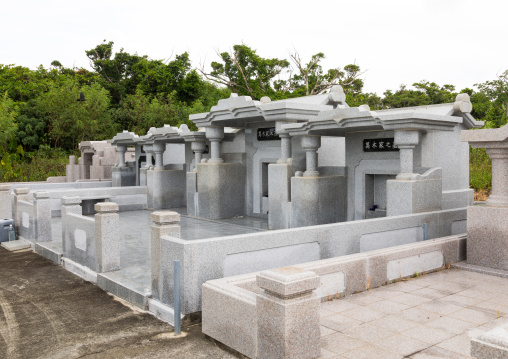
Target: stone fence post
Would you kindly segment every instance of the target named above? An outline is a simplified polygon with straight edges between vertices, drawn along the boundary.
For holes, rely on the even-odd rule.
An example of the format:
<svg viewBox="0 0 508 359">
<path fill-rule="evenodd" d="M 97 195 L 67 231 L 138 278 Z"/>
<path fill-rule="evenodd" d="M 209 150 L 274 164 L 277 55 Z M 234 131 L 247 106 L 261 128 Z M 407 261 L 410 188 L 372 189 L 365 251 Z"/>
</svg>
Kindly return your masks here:
<svg viewBox="0 0 508 359">
<path fill-rule="evenodd" d="M 151 219 L 153 223 L 151 227 L 151 281 L 152 297 L 157 300 L 162 302 L 162 288 L 168 284 L 163 282 L 168 279 L 163 277 L 161 261 L 170 262 L 168 265 L 172 266 L 172 258 L 162 258 L 161 253 L 161 236 L 168 236 L 180 238 L 180 214 L 172 211 L 156 211 L 151 214 Z"/>
<path fill-rule="evenodd" d="M 34 237 L 35 242 L 43 242 L 52 240 L 51 215 L 50 201 L 48 192 L 34 192 L 34 203 L 35 209 L 34 213 L 35 221 L 35 230 Z"/>
<path fill-rule="evenodd" d="M 15 195 L 14 200 L 14 217 L 15 225 L 18 231 L 21 219 L 20 217 L 22 215 L 18 213 L 18 201 L 22 200 L 23 201 L 30 202 L 29 193 L 30 192 L 29 188 L 15 188 L 14 191 Z"/>
<path fill-rule="evenodd" d="M 257 295 L 256 301 L 257 323 L 257 359 L 264 359 L 295 358 L 304 359 L 316 358 L 321 355 L 320 340 L 320 299 L 313 291 L 320 286 L 320 277 L 313 272 L 300 270 L 294 267 L 286 267 L 262 272 L 256 279 L 258 284 L 264 291 Z"/>
<path fill-rule="evenodd" d="M 66 248 L 70 248 L 68 241 L 70 237 L 66 234 L 67 230 L 66 215 L 70 213 L 77 214 L 82 214 L 82 208 L 80 205 L 82 201 L 80 197 L 71 197 L 63 196 L 61 199 L 61 216 L 62 238 L 62 244 L 63 252 L 64 256 L 67 256 Z"/>
<path fill-rule="evenodd" d="M 121 249 L 120 238 L 120 229 L 118 212 L 119 208 L 118 204 L 111 202 L 103 202 L 95 204 L 94 208 L 97 213 L 95 216 L 95 233 L 96 255 L 97 272 L 101 273 L 120 269 L 120 253 Z"/>
<path fill-rule="evenodd" d="M 12 205 L 10 189 L 12 187 L 9 185 L 0 185 L 0 219 L 8 218 L 11 219 L 15 217 L 12 214 Z"/>
</svg>

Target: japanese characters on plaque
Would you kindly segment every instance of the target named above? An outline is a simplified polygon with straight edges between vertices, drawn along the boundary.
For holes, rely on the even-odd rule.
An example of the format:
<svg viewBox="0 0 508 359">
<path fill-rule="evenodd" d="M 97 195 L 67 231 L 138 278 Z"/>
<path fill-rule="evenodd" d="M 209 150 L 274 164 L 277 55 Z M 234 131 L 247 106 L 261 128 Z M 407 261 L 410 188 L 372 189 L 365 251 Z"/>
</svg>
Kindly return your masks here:
<svg viewBox="0 0 508 359">
<path fill-rule="evenodd" d="M 275 126 L 270 128 L 258 128 L 257 131 L 257 140 L 260 141 L 279 140 L 280 140 L 280 137 L 276 134 L 275 130 Z"/>
<path fill-rule="evenodd" d="M 366 152 L 382 152 L 395 151 L 399 151 L 399 150 L 394 144 L 394 138 L 378 138 L 376 139 L 364 139 L 363 142 L 363 151 Z"/>
</svg>

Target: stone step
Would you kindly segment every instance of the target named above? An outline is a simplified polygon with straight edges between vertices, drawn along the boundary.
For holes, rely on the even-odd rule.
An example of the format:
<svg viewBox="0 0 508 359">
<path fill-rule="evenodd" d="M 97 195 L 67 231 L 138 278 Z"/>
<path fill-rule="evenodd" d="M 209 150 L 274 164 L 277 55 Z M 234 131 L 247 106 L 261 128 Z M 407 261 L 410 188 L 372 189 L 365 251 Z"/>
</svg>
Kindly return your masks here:
<svg viewBox="0 0 508 359">
<path fill-rule="evenodd" d="M 62 251 L 51 247 L 51 246 L 47 244 L 50 242 L 38 242 L 40 243 L 35 243 L 35 252 L 44 257 L 50 260 L 56 264 L 61 266 L 61 260 L 63 255 Z"/>
<path fill-rule="evenodd" d="M 151 291 L 147 288 L 113 271 L 114 272 L 100 273 L 97 274 L 97 285 L 101 288 L 130 303 L 144 310 L 148 310 L 148 300 L 151 296 Z"/>
<path fill-rule="evenodd" d="M 20 250 L 27 249 L 31 247 L 31 242 L 24 239 L 18 239 L 18 240 L 2 242 L 1 246 L 10 251 L 15 251 Z"/>
</svg>

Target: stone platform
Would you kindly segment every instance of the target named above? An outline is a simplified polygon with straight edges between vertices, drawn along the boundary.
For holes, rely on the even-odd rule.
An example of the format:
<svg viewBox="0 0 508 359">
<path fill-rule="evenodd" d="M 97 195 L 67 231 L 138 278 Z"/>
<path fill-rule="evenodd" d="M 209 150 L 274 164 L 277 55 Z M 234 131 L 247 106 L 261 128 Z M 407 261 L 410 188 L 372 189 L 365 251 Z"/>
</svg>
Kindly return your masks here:
<svg viewBox="0 0 508 359">
<path fill-rule="evenodd" d="M 151 294 L 150 237 L 150 230 L 151 222 L 150 215 L 153 211 L 144 210 L 140 211 L 133 211 L 119 212 L 120 219 L 121 241 L 120 270 L 104 273 L 98 273 L 97 278 L 97 283 L 100 287 L 117 296 L 139 307 L 144 309 Z M 252 233 L 268 229 L 267 220 L 251 217 L 244 217 L 221 220 L 209 220 L 186 215 L 186 208 L 170 209 L 181 214 L 180 226 L 181 230 L 181 238 L 187 240 L 193 240 L 233 235 Z M 62 245 L 62 230 L 60 217 L 54 217 L 52 221 L 52 241 L 35 243 L 35 249 L 37 253 L 60 265 L 63 252 Z"/>
</svg>

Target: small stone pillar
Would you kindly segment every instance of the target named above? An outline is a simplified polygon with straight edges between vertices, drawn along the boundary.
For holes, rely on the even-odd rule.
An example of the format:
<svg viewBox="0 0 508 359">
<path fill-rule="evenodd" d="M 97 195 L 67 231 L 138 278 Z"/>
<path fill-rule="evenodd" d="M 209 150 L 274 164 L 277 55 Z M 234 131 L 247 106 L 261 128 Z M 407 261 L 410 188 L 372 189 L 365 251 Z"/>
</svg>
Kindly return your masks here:
<svg viewBox="0 0 508 359">
<path fill-rule="evenodd" d="M 164 169 L 163 164 L 163 154 L 166 148 L 166 144 L 164 143 L 154 143 L 153 147 L 152 145 L 153 152 L 155 152 L 155 170 L 162 170 Z"/>
<path fill-rule="evenodd" d="M 67 230 L 66 223 L 67 225 L 66 216 L 69 213 L 78 214 L 82 214 L 81 199 L 80 197 L 69 197 L 63 196 L 61 199 L 61 215 L 62 237 L 62 245 L 64 257 L 67 254 L 66 249 L 68 245 L 67 242 L 69 240 L 69 236 L 66 235 Z"/>
<path fill-rule="evenodd" d="M 257 325 L 257 359 L 275 359 L 290 358 L 309 359 L 319 357 L 321 353 L 320 346 L 320 299 L 313 291 L 320 286 L 320 277 L 311 271 L 303 271 L 294 267 L 286 267 L 262 272 L 256 279 L 258 286 L 264 290 L 256 299 Z"/>
<path fill-rule="evenodd" d="M 317 151 L 321 144 L 321 136 L 316 136 L 307 135 L 302 137 L 302 147 L 306 153 L 306 170 L 303 175 L 305 177 L 314 177 L 319 176 L 319 172 L 317 171 L 318 163 L 318 156 Z"/>
<path fill-rule="evenodd" d="M 492 193 L 486 201 L 486 205 L 497 207 L 508 207 L 508 147 L 500 148 L 486 148 L 486 151 L 492 161 Z"/>
<path fill-rule="evenodd" d="M 101 203 L 96 203 L 94 208 L 97 213 L 95 216 L 95 235 L 97 272 L 101 273 L 120 269 L 120 253 L 121 249 L 120 238 L 120 229 L 118 212 L 119 208 L 118 204 L 111 202 L 103 202 Z"/>
<path fill-rule="evenodd" d="M 35 242 L 44 242 L 52 240 L 51 215 L 51 209 L 49 196 L 49 192 L 35 192 L 34 195 L 35 217 L 35 239 L 34 237 Z"/>
<path fill-rule="evenodd" d="M 220 143 L 224 136 L 224 127 L 206 127 L 206 137 L 210 142 L 210 158 L 207 163 L 221 163 L 225 161 L 221 158 L 220 147 Z"/>
<path fill-rule="evenodd" d="M 145 151 L 146 157 L 146 163 L 145 168 L 150 169 L 152 166 L 152 162 L 153 146 L 151 145 L 143 145 L 143 150 Z"/>
<path fill-rule="evenodd" d="M 11 186 L 9 185 L 0 185 L 0 219 L 8 218 L 13 220 L 14 216 L 12 214 L 12 208 L 11 191 L 10 193 Z"/>
<path fill-rule="evenodd" d="M 18 201 L 23 201 L 30 202 L 29 192 L 30 192 L 29 188 L 15 188 L 14 191 L 15 195 L 14 200 L 14 215 L 15 227 L 19 229 L 20 221 L 21 221 L 20 214 L 18 214 Z"/>
<path fill-rule="evenodd" d="M 276 124 L 276 132 L 281 139 L 281 156 L 277 162 L 278 163 L 286 163 L 290 162 L 291 154 L 292 156 L 291 147 L 291 138 L 286 130 L 282 129 L 282 125 L 287 124 L 293 122 L 291 121 L 277 121 Z"/>
<path fill-rule="evenodd" d="M 162 258 L 161 253 L 161 236 L 169 236 L 179 238 L 180 236 L 180 214 L 172 211 L 156 211 L 151 214 L 151 219 L 153 223 L 151 227 L 151 281 L 152 297 L 160 301 L 162 300 L 161 291 L 164 284 L 163 279 L 161 262 Z M 163 259 L 171 261 L 171 258 L 165 258 Z"/>
<path fill-rule="evenodd" d="M 400 173 L 396 177 L 397 180 L 408 180 L 413 179 L 414 175 L 413 170 L 414 165 L 413 162 L 413 151 L 416 146 L 419 142 L 419 131 L 395 131 L 394 141 L 394 145 L 399 148 L 400 160 Z"/>
<path fill-rule="evenodd" d="M 117 145 L 116 148 L 120 155 L 119 158 L 120 163 L 119 161 L 118 167 L 126 167 L 125 158 L 125 154 L 127 150 L 127 147 L 123 145 Z"/>
<path fill-rule="evenodd" d="M 195 164 L 194 171 L 197 171 L 197 166 L 201 161 L 203 152 L 204 152 L 206 148 L 206 144 L 205 141 L 192 141 L 191 144 L 191 149 L 194 153 L 195 157 Z"/>
</svg>

